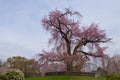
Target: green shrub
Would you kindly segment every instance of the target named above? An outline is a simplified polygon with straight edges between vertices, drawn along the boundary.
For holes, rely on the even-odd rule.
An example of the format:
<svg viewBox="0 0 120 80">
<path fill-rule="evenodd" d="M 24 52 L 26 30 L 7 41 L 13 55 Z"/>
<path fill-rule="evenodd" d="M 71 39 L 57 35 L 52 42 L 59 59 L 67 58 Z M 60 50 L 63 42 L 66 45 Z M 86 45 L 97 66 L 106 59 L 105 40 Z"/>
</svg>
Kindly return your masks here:
<svg viewBox="0 0 120 80">
<path fill-rule="evenodd" d="M 120 75 L 118 74 L 111 74 L 107 76 L 106 80 L 120 80 Z"/>
<path fill-rule="evenodd" d="M 0 73 L 0 80 L 5 80 L 5 75 L 2 73 Z"/>
<path fill-rule="evenodd" d="M 24 80 L 24 73 L 18 69 L 10 69 L 5 75 L 5 80 Z"/>
</svg>

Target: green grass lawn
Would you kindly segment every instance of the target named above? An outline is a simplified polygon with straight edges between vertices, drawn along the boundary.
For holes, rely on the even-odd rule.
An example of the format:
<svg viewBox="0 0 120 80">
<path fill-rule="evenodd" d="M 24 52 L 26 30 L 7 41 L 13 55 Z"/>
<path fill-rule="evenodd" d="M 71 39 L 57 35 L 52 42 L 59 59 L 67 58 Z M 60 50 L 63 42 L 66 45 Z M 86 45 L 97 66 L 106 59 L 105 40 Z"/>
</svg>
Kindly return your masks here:
<svg viewBox="0 0 120 80">
<path fill-rule="evenodd" d="M 27 78 L 24 80 L 107 80 L 104 78 L 97 78 L 89 76 L 46 76 L 42 77 L 35 77 Z"/>
</svg>

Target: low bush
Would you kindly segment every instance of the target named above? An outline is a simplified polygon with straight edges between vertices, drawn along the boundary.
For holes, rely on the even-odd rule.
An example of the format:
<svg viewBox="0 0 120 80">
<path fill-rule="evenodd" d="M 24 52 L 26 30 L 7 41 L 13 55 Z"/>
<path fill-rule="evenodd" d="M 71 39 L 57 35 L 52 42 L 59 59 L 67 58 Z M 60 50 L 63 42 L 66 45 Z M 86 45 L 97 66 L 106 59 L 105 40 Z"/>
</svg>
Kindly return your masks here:
<svg viewBox="0 0 120 80">
<path fill-rule="evenodd" d="M 5 75 L 2 73 L 0 73 L 0 80 L 5 80 Z"/>
<path fill-rule="evenodd" d="M 120 80 L 120 75 L 118 74 L 111 74 L 107 76 L 106 80 Z"/>
<path fill-rule="evenodd" d="M 24 73 L 21 71 L 17 69 L 10 69 L 5 75 L 5 80 L 24 80 Z"/>
</svg>

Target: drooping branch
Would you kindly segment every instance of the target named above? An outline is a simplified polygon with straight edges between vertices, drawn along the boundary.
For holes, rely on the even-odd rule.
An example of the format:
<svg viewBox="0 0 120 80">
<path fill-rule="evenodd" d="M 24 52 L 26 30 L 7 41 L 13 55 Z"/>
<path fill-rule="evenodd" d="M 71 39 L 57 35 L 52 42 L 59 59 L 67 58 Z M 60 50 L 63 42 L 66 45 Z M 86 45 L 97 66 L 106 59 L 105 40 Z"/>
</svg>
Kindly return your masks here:
<svg viewBox="0 0 120 80">
<path fill-rule="evenodd" d="M 98 57 L 102 57 L 104 55 L 99 54 L 95 54 L 82 51 L 81 51 L 88 59 L 88 56 Z"/>
<path fill-rule="evenodd" d="M 73 54 L 74 56 L 77 52 L 78 48 L 82 46 L 83 40 L 80 40 L 78 44 L 76 45 L 74 49 Z"/>
<path fill-rule="evenodd" d="M 67 52 L 70 56 L 71 54 L 71 49 L 70 51 L 71 47 L 70 44 L 71 46 L 71 44 L 72 30 L 67 26 L 70 26 L 70 24 L 65 23 L 60 20 L 60 19 L 62 16 L 60 18 L 60 16 L 56 18 L 58 25 L 56 26 L 50 19 L 50 21 L 49 25 L 52 26 L 57 29 L 57 32 L 60 33 L 60 34 L 65 41 L 66 43 Z M 65 28 L 66 26 L 66 30 L 64 31 L 63 32 L 62 26 L 63 24 Z M 62 13 L 61 15 L 63 15 Z M 65 14 L 64 13 L 64 15 L 65 15 Z M 66 13 L 66 15 L 67 15 L 67 14 Z"/>
<path fill-rule="evenodd" d="M 104 39 L 94 38 L 93 40 L 89 40 L 85 39 L 83 43 L 84 46 L 89 43 L 104 43 L 109 41 L 113 38 Z"/>
<path fill-rule="evenodd" d="M 50 43 L 52 43 L 56 46 L 53 46 L 54 50 L 49 54 L 43 54 L 39 57 L 42 57 L 41 60 L 42 61 L 46 63 L 47 63 L 46 61 L 52 62 L 56 61 L 61 62 L 59 61 L 63 61 L 67 68 L 69 68 L 68 71 L 72 70 L 73 63 L 75 65 L 77 64 L 81 65 L 80 60 L 80 58 L 84 60 L 85 59 L 90 57 L 88 56 L 99 57 L 103 57 L 104 55 L 103 51 L 105 50 L 99 46 L 101 45 L 98 43 L 105 43 L 111 40 L 111 38 L 107 38 L 105 32 L 105 30 L 101 30 L 98 25 L 99 24 L 92 23 L 91 25 L 87 26 L 82 26 L 79 24 L 79 20 L 73 20 L 76 19 L 74 15 L 77 15 L 82 16 L 78 13 L 80 12 L 74 12 L 68 9 L 67 8 L 65 12 L 60 12 L 62 11 L 57 10 L 50 12 L 48 17 L 43 18 L 42 22 L 45 29 L 51 33 L 52 34 L 50 40 L 49 38 Z M 94 51 L 86 52 L 84 50 L 84 46 L 88 48 L 88 50 L 92 50 Z M 54 52 L 56 56 L 52 55 Z M 60 53 L 61 55 L 61 56 L 59 55 Z M 83 55 L 82 56 L 82 57 L 79 56 Z M 84 61 L 83 63 L 85 63 Z M 77 57 L 78 56 L 80 57 Z"/>
<path fill-rule="evenodd" d="M 71 40 L 68 36 L 70 31 L 71 31 L 66 24 L 63 23 L 58 19 L 60 18 L 57 18 L 59 26 L 59 32 L 65 41 L 66 42 L 67 52 L 70 56 L 71 55 L 71 51 L 70 48 L 71 50 L 70 44 L 71 46 L 71 41 L 69 40 Z M 66 28 L 66 32 L 62 31 L 62 29 L 61 25 L 64 24 L 67 29 Z"/>
<path fill-rule="evenodd" d="M 109 41 L 113 38 L 109 38 L 105 40 L 97 38 L 95 38 L 92 40 L 88 40 L 84 38 L 82 38 L 80 42 L 79 40 L 79 42 L 75 47 L 73 53 L 73 55 L 76 54 L 77 51 L 79 47 L 81 47 L 83 44 L 85 47 L 86 44 L 90 43 L 94 44 L 92 43 L 104 43 Z M 97 57 L 97 56 L 96 55 L 96 57 Z"/>
<path fill-rule="evenodd" d="M 52 58 L 52 59 L 47 56 L 43 55 L 45 54 L 41 54 L 38 56 L 42 57 L 48 61 L 52 62 L 59 61 L 64 61 L 64 59 L 60 59 L 62 60 L 58 59 L 53 58 L 55 59 Z"/>
</svg>

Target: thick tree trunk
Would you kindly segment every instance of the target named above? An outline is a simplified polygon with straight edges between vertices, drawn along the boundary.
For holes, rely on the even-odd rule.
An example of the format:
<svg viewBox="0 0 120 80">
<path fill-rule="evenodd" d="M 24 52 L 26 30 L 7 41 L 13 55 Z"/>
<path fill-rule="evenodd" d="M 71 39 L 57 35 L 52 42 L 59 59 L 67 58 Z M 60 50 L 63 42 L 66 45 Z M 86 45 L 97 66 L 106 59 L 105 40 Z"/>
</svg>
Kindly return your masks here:
<svg viewBox="0 0 120 80">
<path fill-rule="evenodd" d="M 68 62 L 70 63 L 67 63 L 66 67 L 67 65 L 67 71 L 70 72 L 73 70 L 72 62 Z"/>
</svg>

